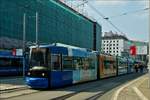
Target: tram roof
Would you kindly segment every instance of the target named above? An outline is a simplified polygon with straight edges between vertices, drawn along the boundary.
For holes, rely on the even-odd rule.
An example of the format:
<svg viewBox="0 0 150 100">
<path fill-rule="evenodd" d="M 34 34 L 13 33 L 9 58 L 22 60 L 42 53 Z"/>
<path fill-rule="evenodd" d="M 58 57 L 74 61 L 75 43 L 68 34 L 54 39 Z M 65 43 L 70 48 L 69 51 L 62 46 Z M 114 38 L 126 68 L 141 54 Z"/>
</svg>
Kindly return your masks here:
<svg viewBox="0 0 150 100">
<path fill-rule="evenodd" d="M 57 54 L 61 54 L 70 56 L 85 57 L 95 54 L 96 56 L 96 53 L 91 52 L 83 48 L 76 47 L 74 46 L 64 45 L 60 44 L 58 45 L 54 44 L 56 45 L 52 44 L 53 45 L 49 44 L 51 45 L 46 45 L 32 46 L 29 48 L 38 48 L 36 47 L 43 48 L 49 48 L 52 53 Z"/>
</svg>

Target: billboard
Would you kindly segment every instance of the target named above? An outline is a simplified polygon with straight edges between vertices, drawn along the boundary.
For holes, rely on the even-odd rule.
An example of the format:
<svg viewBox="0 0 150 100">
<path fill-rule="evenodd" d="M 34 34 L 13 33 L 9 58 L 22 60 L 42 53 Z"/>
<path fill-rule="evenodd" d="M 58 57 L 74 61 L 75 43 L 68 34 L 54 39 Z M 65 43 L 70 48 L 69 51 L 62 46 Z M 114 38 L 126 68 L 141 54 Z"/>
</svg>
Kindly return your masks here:
<svg viewBox="0 0 150 100">
<path fill-rule="evenodd" d="M 148 47 L 147 49 L 147 46 L 136 46 L 137 51 L 137 55 L 147 55 L 148 52 L 147 51 Z"/>
<path fill-rule="evenodd" d="M 130 46 L 130 54 L 135 56 L 137 54 L 137 50 L 136 46 Z"/>
</svg>

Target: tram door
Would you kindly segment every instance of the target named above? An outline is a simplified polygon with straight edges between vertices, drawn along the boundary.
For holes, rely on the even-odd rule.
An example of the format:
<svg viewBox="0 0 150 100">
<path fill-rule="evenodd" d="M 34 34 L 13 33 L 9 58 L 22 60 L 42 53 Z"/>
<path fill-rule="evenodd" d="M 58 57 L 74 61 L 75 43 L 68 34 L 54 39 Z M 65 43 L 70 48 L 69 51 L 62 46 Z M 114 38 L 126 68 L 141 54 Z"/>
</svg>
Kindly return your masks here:
<svg viewBox="0 0 150 100">
<path fill-rule="evenodd" d="M 50 50 L 48 48 L 46 54 L 47 52 L 46 56 L 47 54 L 47 59 L 48 71 L 48 85 L 50 89 L 51 85 L 51 57 Z"/>
<path fill-rule="evenodd" d="M 54 87 L 56 85 L 56 81 L 60 81 L 61 80 L 57 77 L 60 75 L 61 75 L 61 55 L 59 54 L 52 54 L 50 55 L 51 59 L 50 57 L 51 61 L 50 59 L 51 62 L 50 67 L 50 78 L 49 78 L 51 85 L 51 87 Z"/>
</svg>

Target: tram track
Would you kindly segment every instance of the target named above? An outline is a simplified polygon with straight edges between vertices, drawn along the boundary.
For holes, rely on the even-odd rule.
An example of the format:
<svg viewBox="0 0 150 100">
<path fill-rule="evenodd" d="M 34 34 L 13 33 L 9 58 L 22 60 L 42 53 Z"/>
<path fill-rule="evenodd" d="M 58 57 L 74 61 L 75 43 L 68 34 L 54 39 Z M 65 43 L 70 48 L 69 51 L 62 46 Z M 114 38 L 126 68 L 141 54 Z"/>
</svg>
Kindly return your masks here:
<svg viewBox="0 0 150 100">
<path fill-rule="evenodd" d="M 128 77 L 128 75 L 127 75 L 116 77 L 105 79 L 99 81 L 95 81 L 86 83 L 73 85 L 68 87 L 66 87 L 55 89 L 49 89 L 45 91 L 46 90 L 35 90 L 28 87 L 26 88 L 22 88 L 12 91 L 7 91 L 2 93 L 1 96 L 3 96 L 2 99 L 6 99 L 19 98 L 23 96 L 27 97 L 34 96 L 31 94 L 38 95 L 47 93 L 51 95 L 50 99 L 48 96 L 46 100 L 72 100 L 72 99 L 76 100 L 78 96 L 79 97 L 84 97 L 84 100 L 96 100 L 100 98 L 102 96 L 108 91 L 112 89 L 129 81 L 133 79 L 134 78 L 138 77 L 138 75 L 134 75 L 134 73 L 132 76 Z M 16 94 L 18 95 L 14 95 L 9 97 L 7 96 L 11 94 Z M 58 93 L 57 95 L 52 95 L 50 94 L 55 94 Z M 6 96 L 8 97 L 5 97 Z"/>
<path fill-rule="evenodd" d="M 108 84 L 103 84 L 103 82 L 102 83 L 98 82 L 97 85 L 94 85 L 94 86 L 89 86 L 90 87 L 85 88 L 78 91 L 76 91 L 72 93 L 70 93 L 59 97 L 56 97 L 57 98 L 49 99 L 49 100 L 65 100 L 82 93 L 82 92 L 85 92 L 85 91 L 95 90 L 98 89 L 98 91 L 100 91 L 101 92 L 95 93 L 95 95 L 93 95 L 85 100 L 95 100 L 104 94 L 106 91 L 100 91 L 102 86 L 103 88 L 102 90 L 105 88 L 106 89 L 107 86 L 108 86 Z M 114 83 L 109 83 L 110 85 L 113 85 Z M 106 80 L 103 80 L 103 81 L 106 81 Z M 115 84 L 116 84 L 116 83 Z"/>
<path fill-rule="evenodd" d="M 99 88 L 103 86 L 103 87 L 106 87 L 108 84 L 103 84 L 103 82 L 107 81 L 107 80 L 103 80 L 97 83 L 96 83 L 97 85 L 94 85 L 94 86 L 89 86 L 86 88 L 74 92 L 75 92 L 71 93 L 62 96 L 64 96 L 56 97 L 57 98 L 49 99 L 49 100 L 65 100 L 70 98 L 81 93 L 86 91 L 90 91 L 91 89 L 96 89 Z M 87 99 L 87 100 L 94 100 L 93 98 L 97 98 L 101 96 L 104 94 L 104 92 L 101 92 L 97 94 L 92 96 L 93 96 Z M 104 81 L 102 82 L 102 81 Z M 94 84 L 94 83 L 93 83 Z"/>
<path fill-rule="evenodd" d="M 19 87 L 21 88 L 16 88 L 10 89 L 0 90 L 0 94 L 9 93 L 17 91 L 27 90 L 31 88 L 25 87 Z"/>
<path fill-rule="evenodd" d="M 41 91 L 34 90 L 28 87 L 20 87 L 22 88 L 9 89 L 0 91 L 0 99 L 4 100 L 7 99 L 20 96 L 27 95 L 40 92 Z"/>
<path fill-rule="evenodd" d="M 97 92 L 91 96 L 86 98 L 85 100 L 96 100 L 102 96 L 108 91 L 111 89 L 117 87 L 115 86 L 123 85 L 121 84 L 127 82 L 125 81 L 129 81 L 133 78 L 129 78 L 128 80 L 124 80 L 124 78 L 120 78 L 123 77 L 125 76 L 123 76 L 117 77 L 117 81 L 116 78 L 106 79 L 102 80 L 97 82 L 97 80 L 94 84 L 94 82 L 89 82 L 93 84 L 89 85 L 91 84 L 87 84 L 84 86 L 88 88 L 81 89 L 77 91 L 71 92 L 73 93 L 69 93 L 65 95 L 51 99 L 48 100 L 67 100 L 67 99 L 69 100 L 74 98 L 75 99 L 74 97 L 81 94 L 85 92 L 92 92 L 92 90 L 97 90 Z M 137 75 L 133 76 L 136 77 L 136 76 Z M 122 83 L 120 82 L 123 81 Z M 108 84 L 103 84 L 106 83 Z M 95 84 L 96 82 L 96 86 Z"/>
</svg>

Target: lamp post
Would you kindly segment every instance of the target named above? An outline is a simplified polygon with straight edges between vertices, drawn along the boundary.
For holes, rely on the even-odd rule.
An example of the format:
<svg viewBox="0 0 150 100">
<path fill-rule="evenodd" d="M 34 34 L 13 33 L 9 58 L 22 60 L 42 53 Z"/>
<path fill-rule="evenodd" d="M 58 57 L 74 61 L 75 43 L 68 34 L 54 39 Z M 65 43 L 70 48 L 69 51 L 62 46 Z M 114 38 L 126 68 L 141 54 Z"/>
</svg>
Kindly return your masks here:
<svg viewBox="0 0 150 100">
<path fill-rule="evenodd" d="M 25 55 L 26 41 L 26 13 L 24 13 L 23 16 L 23 77 L 25 77 Z M 37 46 L 38 44 L 38 12 L 36 12 L 36 16 L 33 17 L 36 17 L 36 42 L 35 40 Z"/>
<path fill-rule="evenodd" d="M 23 16 L 23 77 L 25 77 L 25 53 L 26 43 L 25 45 L 26 41 L 26 13 L 24 13 Z"/>
<path fill-rule="evenodd" d="M 36 12 L 36 45 L 38 45 L 38 12 Z"/>
<path fill-rule="evenodd" d="M 148 65 L 149 69 L 149 89 L 150 87 L 150 27 L 149 30 L 149 61 Z M 150 10 L 149 12 L 149 27 L 150 25 Z M 150 0 L 149 1 L 149 8 L 150 6 Z"/>
</svg>

